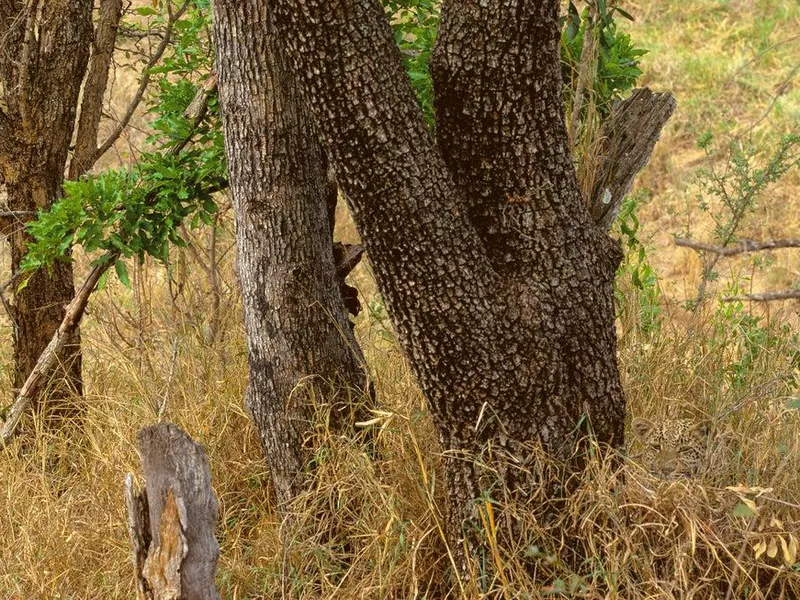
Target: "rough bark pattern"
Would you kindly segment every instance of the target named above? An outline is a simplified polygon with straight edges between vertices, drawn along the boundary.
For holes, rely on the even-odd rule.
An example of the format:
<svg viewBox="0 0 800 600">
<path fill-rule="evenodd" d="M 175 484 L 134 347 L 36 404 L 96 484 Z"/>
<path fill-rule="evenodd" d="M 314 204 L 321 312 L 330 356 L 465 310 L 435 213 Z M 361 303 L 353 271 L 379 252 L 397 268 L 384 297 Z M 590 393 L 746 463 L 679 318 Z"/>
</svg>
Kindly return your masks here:
<svg viewBox="0 0 800 600">
<path fill-rule="evenodd" d="M 137 552 L 135 566 L 145 577 L 147 585 L 137 585 L 142 590 L 152 590 L 153 599 L 219 600 L 214 581 L 219 552 L 219 545 L 214 534 L 218 507 L 217 499 L 212 489 L 209 465 L 203 449 L 178 427 L 169 423 L 161 423 L 141 430 L 137 436 L 137 449 L 141 459 L 147 491 L 144 497 L 131 493 L 134 499 L 128 499 L 131 535 L 136 537 L 134 548 L 146 547 L 147 557 L 144 565 L 140 565 L 141 551 Z M 148 506 L 148 519 L 143 519 L 139 511 L 142 505 Z M 145 522 L 149 522 L 149 545 L 146 532 L 140 529 Z"/>
<path fill-rule="evenodd" d="M 134 577 L 137 595 L 137 600 L 147 600 L 152 598 L 152 591 L 144 576 L 144 567 L 147 557 L 147 553 L 152 540 L 150 529 L 147 495 L 146 488 L 139 492 L 135 489 L 132 474 L 128 473 L 125 479 L 124 495 L 128 517 L 128 529 L 131 546 L 131 557 L 134 569 Z"/>
<path fill-rule="evenodd" d="M 105 93 L 116 40 L 117 31 L 122 12 L 122 0 L 101 0 L 98 23 L 95 29 L 90 67 L 84 87 L 74 152 L 70 163 L 69 178 L 76 179 L 91 169 L 97 158 L 97 141 Z"/>
<path fill-rule="evenodd" d="M 64 170 L 73 129 L 79 90 L 86 68 L 92 36 L 92 0 L 64 0 L 57 2 L 4 2 L 0 14 L 0 29 L 4 42 L 0 46 L 0 73 L 6 106 L 0 119 L 0 177 L 6 184 L 9 208 L 14 211 L 35 211 L 49 208 L 60 196 Z M 74 295 L 71 264 L 59 263 L 51 270 L 42 270 L 33 275 L 23 289 L 15 293 L 14 307 L 15 388 L 22 385 L 62 320 L 65 307 Z M 49 398 L 54 399 L 81 392 L 79 338 L 76 333 L 75 339 L 65 347 L 59 359 L 63 370 L 55 376 L 64 382 L 51 387 Z M 9 233 L 12 272 L 16 272 L 24 255 L 27 236 L 20 226 Z"/>
<path fill-rule="evenodd" d="M 399 337 L 430 406 L 445 450 L 477 452 L 491 439 L 515 454 L 523 452 L 517 442 L 539 442 L 556 455 L 567 457 L 585 416 L 599 440 L 617 446 L 623 442 L 624 400 L 617 367 L 612 285 L 621 250 L 593 222 L 579 193 L 564 125 L 558 50 L 557 1 L 507 0 L 445 3 L 433 68 L 436 86 L 437 146 L 425 127 L 380 5 L 370 0 L 342 0 L 334 8 L 321 0 L 275 0 L 277 21 L 347 198 Z M 455 459 L 448 463 L 449 493 L 457 524 L 481 486 L 474 462 Z"/>
<path fill-rule="evenodd" d="M 493 343 L 521 359 L 520 378 L 504 359 L 496 360 L 514 385 L 501 396 L 493 398 L 493 407 L 502 421 L 519 422 L 511 428 L 514 438 L 540 440 L 552 450 L 555 440 L 569 440 L 582 415 L 588 415 L 597 438 L 612 444 L 622 443 L 624 404 L 617 368 L 612 285 L 621 254 L 617 246 L 593 222 L 585 208 L 577 183 L 563 119 L 564 109 L 559 57 L 558 1 L 500 0 L 488 3 L 470 2 L 444 5 L 440 33 L 432 62 L 439 147 L 466 202 L 473 226 L 481 238 L 494 268 L 504 276 L 504 314 Z"/>
<path fill-rule="evenodd" d="M 605 140 L 599 151 L 601 158 L 595 177 L 594 188 L 588 200 L 589 209 L 595 222 L 606 232 L 610 229 L 618 213 L 625 195 L 629 192 L 636 174 L 648 163 L 653 150 L 663 128 L 675 109 L 676 101 L 670 93 L 654 93 L 647 88 L 635 89 L 632 95 L 615 108 L 610 119 L 601 127 L 600 137 Z"/>
<path fill-rule="evenodd" d="M 337 281 L 333 255 L 332 231 L 328 208 L 332 192 L 325 158 L 310 121 L 298 100 L 295 83 L 279 51 L 265 5 L 256 1 L 217 0 L 214 7 L 217 65 L 232 197 L 237 227 L 237 257 L 249 351 L 250 373 L 246 402 L 262 438 L 279 504 L 287 503 L 303 488 L 302 471 L 308 458 L 302 446 L 308 433 L 310 395 L 322 393 L 331 402 L 329 384 L 362 390 L 366 382 L 363 359 L 351 331 Z"/>
</svg>

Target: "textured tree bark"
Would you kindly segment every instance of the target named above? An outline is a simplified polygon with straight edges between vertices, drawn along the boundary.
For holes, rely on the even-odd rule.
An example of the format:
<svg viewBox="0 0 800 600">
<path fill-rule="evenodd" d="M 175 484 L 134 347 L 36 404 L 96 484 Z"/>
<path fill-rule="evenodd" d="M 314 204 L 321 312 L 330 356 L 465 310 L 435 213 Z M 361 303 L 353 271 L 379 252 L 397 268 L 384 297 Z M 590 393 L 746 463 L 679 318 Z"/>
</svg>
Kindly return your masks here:
<svg viewBox="0 0 800 600">
<path fill-rule="evenodd" d="M 60 2 L 4 2 L 0 14 L 0 29 L 3 39 L 0 67 L 5 103 L 0 120 L 0 170 L 7 189 L 9 208 L 13 211 L 31 211 L 46 210 L 59 198 L 68 151 L 74 125 L 79 91 L 86 69 L 92 36 L 92 0 L 65 0 Z M 39 271 L 30 278 L 24 288 L 15 292 L 13 308 L 15 369 L 15 387 L 21 386 L 63 319 L 65 307 L 74 295 L 71 264 L 59 263 L 50 270 Z M 61 368 L 55 375 L 48 394 L 49 400 L 59 400 L 81 392 L 81 365 L 78 333 L 65 347 L 59 357 Z M 11 246 L 11 269 L 16 272 L 25 254 L 27 237 L 20 222 L 7 235 Z M 73 412 L 73 407 L 63 405 L 60 414 Z"/>
<path fill-rule="evenodd" d="M 589 428 L 598 441 L 615 447 L 623 443 L 624 399 L 617 368 L 612 283 L 622 253 L 590 217 L 578 188 L 564 124 L 558 49 L 557 0 L 504 0 L 445 3 L 432 69 L 436 91 L 437 143 L 425 127 L 380 5 L 370 0 L 342 0 L 333 8 L 321 0 L 274 0 L 280 39 L 288 50 L 355 219 L 400 340 L 430 405 L 443 447 L 451 458 L 447 464 L 453 542 L 461 537 L 463 520 L 473 517 L 469 504 L 485 486 L 475 461 L 459 460 L 459 453 L 480 453 L 489 442 L 526 465 L 531 457 L 524 443 L 542 444 L 555 457 L 570 459 L 575 443 Z M 500 474 L 513 489 L 515 474 L 510 469 Z"/>
<path fill-rule="evenodd" d="M 109 72 L 115 46 L 117 31 L 122 14 L 122 0 L 101 0 L 97 25 L 95 29 L 90 66 L 83 92 L 78 126 L 75 141 L 75 148 L 69 168 L 69 179 L 76 179 L 90 170 L 98 158 L 97 141 L 105 91 L 108 83 Z"/>
<path fill-rule="evenodd" d="M 618 213 L 625 195 L 629 192 L 635 176 L 648 162 L 662 129 L 674 111 L 676 103 L 671 93 L 654 93 L 647 88 L 640 88 L 633 91 L 632 95 L 614 109 L 611 117 L 601 128 L 600 137 L 604 140 L 600 150 L 601 158 L 595 175 L 593 188 L 588 195 L 588 207 L 595 221 L 606 231 L 610 229 Z"/>
<path fill-rule="evenodd" d="M 329 205 L 336 192 L 327 175 L 327 162 L 310 120 L 298 100 L 296 84 L 277 45 L 265 4 L 254 0 L 216 0 L 214 6 L 217 64 L 231 191 L 237 226 L 237 258 L 249 352 L 250 377 L 245 400 L 259 431 L 279 504 L 284 506 L 304 488 L 303 471 L 309 457 L 304 447 L 314 398 L 333 403 L 333 426 L 347 423 L 348 394 L 358 394 L 367 384 L 363 358 L 352 334 L 336 276 Z"/>
</svg>

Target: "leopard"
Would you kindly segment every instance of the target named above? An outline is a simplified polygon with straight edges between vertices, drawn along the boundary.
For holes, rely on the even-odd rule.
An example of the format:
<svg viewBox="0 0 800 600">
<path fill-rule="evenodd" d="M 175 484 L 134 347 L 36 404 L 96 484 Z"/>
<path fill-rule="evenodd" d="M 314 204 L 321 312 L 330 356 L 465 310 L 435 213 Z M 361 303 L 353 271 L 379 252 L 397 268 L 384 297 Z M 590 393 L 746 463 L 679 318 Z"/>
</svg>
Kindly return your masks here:
<svg viewBox="0 0 800 600">
<path fill-rule="evenodd" d="M 709 436 L 711 428 L 708 422 L 689 419 L 669 419 L 653 422 L 645 418 L 638 417 L 633 419 L 631 426 L 634 436 L 645 446 L 640 458 L 642 464 L 654 475 L 667 478 L 696 476 L 701 470 L 708 452 L 709 444 Z"/>
</svg>

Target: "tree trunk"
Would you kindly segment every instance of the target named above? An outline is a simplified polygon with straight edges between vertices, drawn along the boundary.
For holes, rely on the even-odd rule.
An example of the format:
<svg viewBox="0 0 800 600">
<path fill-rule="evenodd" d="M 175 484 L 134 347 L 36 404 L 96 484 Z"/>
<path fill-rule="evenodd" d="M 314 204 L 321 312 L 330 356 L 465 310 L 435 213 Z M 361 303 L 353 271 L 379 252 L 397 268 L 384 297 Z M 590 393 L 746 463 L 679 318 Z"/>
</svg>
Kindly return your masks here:
<svg viewBox="0 0 800 600">
<path fill-rule="evenodd" d="M 426 128 L 381 6 L 372 0 L 340 0 L 335 9 L 321 0 L 274 0 L 279 37 L 293 63 L 361 235 L 399 338 L 429 404 L 445 452 L 453 543 L 460 539 L 463 521 L 472 517 L 471 502 L 487 486 L 475 461 L 459 459 L 462 453 L 479 454 L 489 443 L 527 465 L 531 458 L 528 443 L 540 444 L 556 458 L 570 459 L 575 441 L 589 431 L 601 442 L 615 447 L 623 444 L 624 399 L 617 367 L 612 285 L 622 252 L 592 220 L 578 189 L 563 119 L 563 101 L 558 49 L 557 0 L 524 0 L 445 3 L 432 68 L 436 90 L 437 142 Z M 513 489 L 515 474 L 509 469 L 499 475 Z"/>
<path fill-rule="evenodd" d="M 328 208 L 336 193 L 327 176 L 327 162 L 310 120 L 298 99 L 295 81 L 276 45 L 274 32 L 263 1 L 215 0 L 214 19 L 219 84 L 233 204 L 237 230 L 237 258 L 249 351 L 250 379 L 245 397 L 267 456 L 279 504 L 285 506 L 304 486 L 302 473 L 309 458 L 305 444 L 309 432 L 314 400 L 331 403 L 334 427 L 348 422 L 348 401 L 364 390 L 366 381 L 363 358 L 353 336 L 337 281 L 333 255 L 332 228 Z"/>
<path fill-rule="evenodd" d="M 0 34 L 4 39 L 0 67 L 5 103 L 0 115 L 0 170 L 7 189 L 9 210 L 24 213 L 23 222 L 30 219 L 34 211 L 46 210 L 60 197 L 64 171 L 74 124 L 79 91 L 86 70 L 92 37 L 92 0 L 67 0 L 60 2 L 22 2 L 10 0 L 0 3 Z M 63 319 L 65 307 L 73 297 L 72 266 L 67 263 L 59 263 L 51 270 L 34 273 L 23 288 L 14 292 L 13 314 L 14 326 L 15 386 L 21 386 Z M 66 345 L 60 358 L 61 371 L 56 373 L 47 397 L 53 401 L 81 393 L 81 367 L 79 337 L 76 333 L 74 340 Z M 23 230 L 24 224 L 18 221 L 6 228 L 11 246 L 11 271 L 16 273 L 26 252 L 27 235 Z M 64 406 L 65 412 L 71 413 L 75 407 Z"/>
</svg>

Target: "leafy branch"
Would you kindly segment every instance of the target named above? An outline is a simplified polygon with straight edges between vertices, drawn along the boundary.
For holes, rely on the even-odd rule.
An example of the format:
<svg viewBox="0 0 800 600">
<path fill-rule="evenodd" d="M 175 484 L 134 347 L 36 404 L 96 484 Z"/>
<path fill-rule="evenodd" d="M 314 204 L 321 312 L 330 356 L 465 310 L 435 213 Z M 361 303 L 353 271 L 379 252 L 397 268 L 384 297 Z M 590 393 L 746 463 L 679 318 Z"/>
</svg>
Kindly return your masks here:
<svg viewBox="0 0 800 600">
<path fill-rule="evenodd" d="M 22 267 L 26 273 L 50 265 L 56 260 L 69 260 L 67 251 L 74 243 L 80 243 L 88 252 L 102 250 L 102 255 L 93 261 L 93 268 L 68 307 L 61 325 L 42 354 L 9 410 L 0 435 L 0 445 L 6 445 L 13 436 L 22 417 L 57 362 L 60 350 L 80 323 L 90 296 L 109 268 L 114 265 L 121 282 L 129 286 L 126 267 L 120 258 L 136 256 L 143 261 L 145 253 L 165 261 L 170 243 L 180 245 L 184 243 L 178 232 L 183 221 L 191 217 L 193 223 L 209 223 L 216 208 L 212 194 L 226 187 L 224 153 L 217 127 L 208 124 L 218 116 L 216 108 L 216 77 L 211 76 L 180 115 L 165 111 L 159 118 L 177 125 L 161 146 L 167 148 L 163 155 L 156 152 L 146 154 L 139 166 L 129 170 L 110 171 L 101 175 L 66 184 L 65 197 L 28 227 L 35 239 Z M 190 150 L 185 149 L 193 138 L 195 144 Z"/>
</svg>

